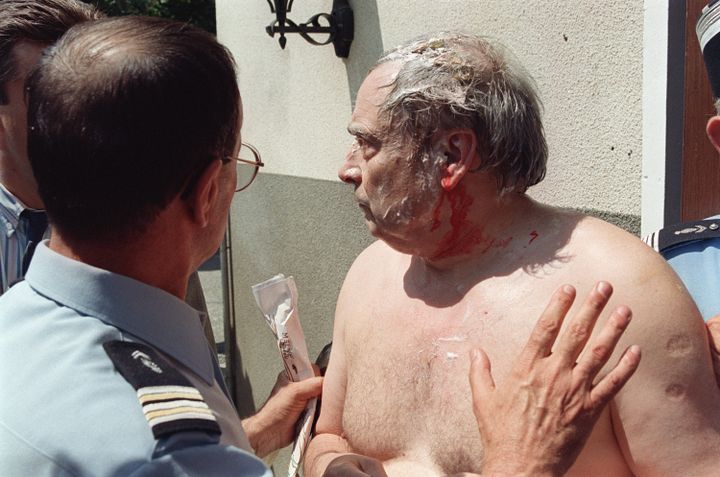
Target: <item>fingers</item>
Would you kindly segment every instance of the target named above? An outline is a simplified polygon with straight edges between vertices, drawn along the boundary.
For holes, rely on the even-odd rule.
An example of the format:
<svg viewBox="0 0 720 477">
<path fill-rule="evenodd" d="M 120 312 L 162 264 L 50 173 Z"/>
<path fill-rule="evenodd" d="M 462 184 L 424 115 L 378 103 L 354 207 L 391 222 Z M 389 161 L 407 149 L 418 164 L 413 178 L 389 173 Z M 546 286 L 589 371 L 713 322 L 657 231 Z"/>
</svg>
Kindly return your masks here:
<svg viewBox="0 0 720 477">
<path fill-rule="evenodd" d="M 590 393 L 591 402 L 597 410 L 601 410 L 617 393 L 634 373 L 639 365 L 641 355 L 639 346 L 633 344 L 625 353 L 613 370 L 600 380 Z"/>
<path fill-rule="evenodd" d="M 288 389 L 292 391 L 297 399 L 308 400 L 320 395 L 322 391 L 322 388 L 324 377 L 313 377 L 307 379 L 289 384 Z"/>
<path fill-rule="evenodd" d="M 323 473 L 323 477 L 388 477 L 381 462 L 375 459 L 356 454 L 346 454 L 333 459 L 328 465 L 325 472 Z"/>
<path fill-rule="evenodd" d="M 557 355 L 566 363 L 574 363 L 586 344 L 592 333 L 592 330 L 600 314 L 604 308 L 612 294 L 612 287 L 609 283 L 601 281 L 597 283 L 595 287 L 590 293 L 582 305 L 579 311 L 575 314 L 561 337 L 556 349 Z"/>
<path fill-rule="evenodd" d="M 587 386 L 591 385 L 594 378 L 600 370 L 606 363 L 612 354 L 620 338 L 630 322 L 632 315 L 631 311 L 628 307 L 623 305 L 617 308 L 611 315 L 595 340 L 589 346 L 573 372 L 576 378 L 584 382 Z"/>
<path fill-rule="evenodd" d="M 535 325 L 528 342 L 520 356 L 519 362 L 529 364 L 538 358 L 545 357 L 549 355 L 564 319 L 566 315 L 573 303 L 576 293 L 574 287 L 567 285 L 563 285 L 554 293 L 550 301 Z"/>
<path fill-rule="evenodd" d="M 711 346 L 716 354 L 720 354 L 720 314 L 710 319 L 707 323 L 709 333 L 711 340 Z"/>
<path fill-rule="evenodd" d="M 718 386 L 720 386 L 720 315 L 717 315 L 710 319 L 707 324 L 712 356 L 713 365 Z"/>
<path fill-rule="evenodd" d="M 471 351 L 471 361 L 469 377 L 473 401 L 473 410 L 477 409 L 484 402 L 487 395 L 495 389 L 495 384 L 491 372 L 491 365 L 488 357 L 484 351 L 478 348 Z"/>
<path fill-rule="evenodd" d="M 388 477 L 381 462 L 375 459 L 368 458 L 361 461 L 362 470 L 370 476 L 375 477 Z"/>
</svg>

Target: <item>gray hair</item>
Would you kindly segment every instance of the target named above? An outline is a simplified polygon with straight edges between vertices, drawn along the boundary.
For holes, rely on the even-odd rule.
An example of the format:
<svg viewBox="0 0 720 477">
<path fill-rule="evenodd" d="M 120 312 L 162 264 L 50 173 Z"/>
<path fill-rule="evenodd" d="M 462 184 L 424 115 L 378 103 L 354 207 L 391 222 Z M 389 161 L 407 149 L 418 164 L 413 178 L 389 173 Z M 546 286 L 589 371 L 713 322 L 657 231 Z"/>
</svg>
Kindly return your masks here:
<svg viewBox="0 0 720 477">
<path fill-rule="evenodd" d="M 714 104 L 714 105 L 716 112 L 717 115 L 720 115 L 720 98 L 716 98 Z"/>
<path fill-rule="evenodd" d="M 379 115 L 386 139 L 399 144 L 411 144 L 417 157 L 427 157 L 432 154 L 434 134 L 439 131 L 455 128 L 468 128 L 476 133 L 482 163 L 478 170 L 491 172 L 497 176 L 499 189 L 524 191 L 544 178 L 548 153 L 541 117 L 542 107 L 532 78 L 505 48 L 489 39 L 457 32 L 441 32 L 424 36 L 397 47 L 382 56 L 373 68 L 388 62 L 400 62 L 401 66 Z"/>
</svg>

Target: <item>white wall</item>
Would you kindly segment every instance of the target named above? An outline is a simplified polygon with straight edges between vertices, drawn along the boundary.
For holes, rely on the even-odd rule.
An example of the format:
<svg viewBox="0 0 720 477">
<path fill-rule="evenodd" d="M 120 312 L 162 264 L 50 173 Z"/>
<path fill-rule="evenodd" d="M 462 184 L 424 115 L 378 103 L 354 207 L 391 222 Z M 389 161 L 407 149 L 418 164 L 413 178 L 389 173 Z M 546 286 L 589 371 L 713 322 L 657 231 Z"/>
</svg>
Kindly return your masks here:
<svg viewBox="0 0 720 477">
<path fill-rule="evenodd" d="M 219 38 L 232 49 L 238 62 L 246 115 L 245 138 L 260 147 L 268 161 L 267 172 L 336 181 L 335 174 L 349 140 L 344 129 L 351 110 L 351 100 L 366 69 L 381 51 L 417 34 L 440 29 L 462 29 L 497 38 L 510 47 L 536 79 L 545 107 L 545 122 L 551 155 L 546 181 L 531 192 L 534 197 L 562 206 L 585 207 L 614 213 L 640 215 L 641 209 L 642 102 L 643 2 L 636 0 L 626 2 L 511 0 L 357 0 L 352 3 L 356 16 L 356 40 L 348 60 L 336 59 L 331 46 L 317 47 L 305 43 L 298 35 L 289 35 L 285 51 L 263 31 L 272 18 L 267 3 L 260 0 L 217 0 Z M 302 22 L 315 13 L 330 10 L 331 0 L 296 0 L 289 18 Z"/>
</svg>

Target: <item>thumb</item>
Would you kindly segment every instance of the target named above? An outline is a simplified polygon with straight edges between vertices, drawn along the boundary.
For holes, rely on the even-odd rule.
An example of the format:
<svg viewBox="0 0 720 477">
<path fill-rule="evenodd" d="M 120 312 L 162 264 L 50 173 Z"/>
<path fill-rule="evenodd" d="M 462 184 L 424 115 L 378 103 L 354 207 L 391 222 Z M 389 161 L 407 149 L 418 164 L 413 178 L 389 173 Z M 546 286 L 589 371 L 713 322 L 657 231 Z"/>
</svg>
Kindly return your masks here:
<svg viewBox="0 0 720 477">
<path fill-rule="evenodd" d="M 288 388 L 292 390 L 297 399 L 308 400 L 321 395 L 324 378 L 317 376 L 316 377 L 308 378 L 297 382 L 293 382 L 288 385 Z"/>
<path fill-rule="evenodd" d="M 495 388 L 495 384 L 491 372 L 491 363 L 486 353 L 481 348 L 476 348 L 471 351 L 471 361 L 469 377 L 473 400 L 473 407 L 476 408 Z"/>
<path fill-rule="evenodd" d="M 715 353 L 720 353 L 720 313 L 712 318 L 707 322 L 707 325 L 711 343 L 711 346 Z"/>
</svg>

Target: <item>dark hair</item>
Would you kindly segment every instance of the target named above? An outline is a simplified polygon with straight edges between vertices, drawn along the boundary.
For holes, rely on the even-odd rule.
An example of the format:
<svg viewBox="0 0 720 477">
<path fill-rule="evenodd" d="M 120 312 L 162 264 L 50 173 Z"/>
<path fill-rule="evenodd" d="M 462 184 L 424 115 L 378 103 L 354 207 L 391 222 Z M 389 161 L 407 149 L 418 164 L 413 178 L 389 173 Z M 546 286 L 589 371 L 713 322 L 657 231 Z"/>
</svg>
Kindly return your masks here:
<svg viewBox="0 0 720 477">
<path fill-rule="evenodd" d="M 541 117 L 542 108 L 532 78 L 502 45 L 483 37 L 457 32 L 437 32 L 408 42 L 383 55 L 373 68 L 383 63 L 395 61 L 400 62 L 400 69 L 379 114 L 389 142 L 411 145 L 419 159 L 431 153 L 434 133 L 443 129 L 468 128 L 476 133 L 482 163 L 480 169 L 495 173 L 501 189 L 524 191 L 544 178 L 548 152 Z"/>
<path fill-rule="evenodd" d="M 28 155 L 51 223 L 69 239 L 80 241 L 129 237 L 140 231 L 186 186 L 189 180 L 213 160 L 232 153 L 239 133 L 240 99 L 232 55 L 211 35 L 193 26 L 159 18 L 141 17 L 118 17 L 79 25 L 69 30 L 43 57 L 39 67 L 28 80 Z"/>
<path fill-rule="evenodd" d="M 17 65 L 13 53 L 13 48 L 20 42 L 26 41 L 43 45 L 49 45 L 54 43 L 70 28 L 76 24 L 100 18 L 102 14 L 94 7 L 76 0 L 1 0 L 0 9 L 0 104 L 6 104 L 8 100 L 6 89 L 6 82 L 15 79 Z"/>
</svg>

